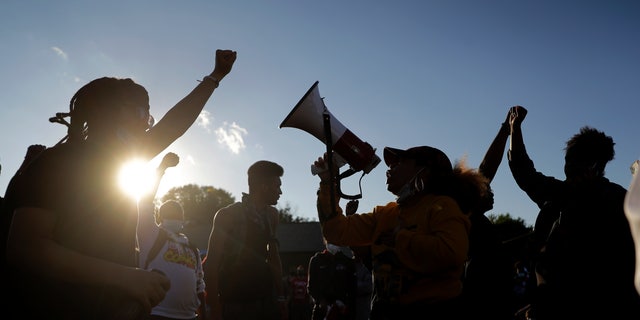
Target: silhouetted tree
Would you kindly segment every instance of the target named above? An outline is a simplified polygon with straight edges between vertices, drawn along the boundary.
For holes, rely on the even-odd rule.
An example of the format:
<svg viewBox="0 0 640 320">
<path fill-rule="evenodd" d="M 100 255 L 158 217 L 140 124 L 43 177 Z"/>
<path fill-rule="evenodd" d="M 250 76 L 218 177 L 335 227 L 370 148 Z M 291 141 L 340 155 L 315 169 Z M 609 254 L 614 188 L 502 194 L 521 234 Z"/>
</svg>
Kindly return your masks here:
<svg viewBox="0 0 640 320">
<path fill-rule="evenodd" d="M 513 217 L 508 213 L 496 215 L 492 214 L 486 215 L 492 223 L 498 226 L 497 230 L 498 229 L 500 233 L 500 238 L 504 241 L 508 241 L 518 237 L 525 236 L 533 230 L 533 226 L 527 226 L 523 218 L 517 217 Z"/>
<path fill-rule="evenodd" d="M 307 218 L 298 216 L 294 216 L 294 212 L 292 212 L 292 209 L 289 203 L 286 203 L 284 207 L 279 207 L 277 208 L 279 213 L 280 223 L 296 223 L 307 222 L 310 220 Z"/>
<path fill-rule="evenodd" d="M 209 186 L 201 186 L 194 184 L 187 184 L 187 185 L 172 188 L 160 198 L 162 202 L 172 199 L 177 201 L 183 206 L 185 214 L 185 218 L 193 222 L 211 224 L 215 214 L 219 209 L 235 202 L 235 198 L 226 190 Z"/>
<path fill-rule="evenodd" d="M 182 205 L 184 209 L 186 219 L 191 221 L 191 223 L 200 223 L 211 224 L 215 214 L 218 210 L 236 201 L 234 197 L 226 190 L 209 186 L 201 186 L 194 184 L 188 184 L 186 185 L 172 188 L 160 198 L 161 202 L 172 200 L 178 201 Z M 298 223 L 310 221 L 309 219 L 295 215 L 290 204 L 286 203 L 283 207 L 277 207 L 279 214 L 281 223 Z"/>
<path fill-rule="evenodd" d="M 517 217 L 513 217 L 508 213 L 496 215 L 492 214 L 486 215 L 495 225 L 500 238 L 503 242 L 508 253 L 514 262 L 520 260 L 527 260 L 530 255 L 531 236 L 533 231 L 533 226 L 527 226 L 523 218 Z"/>
</svg>

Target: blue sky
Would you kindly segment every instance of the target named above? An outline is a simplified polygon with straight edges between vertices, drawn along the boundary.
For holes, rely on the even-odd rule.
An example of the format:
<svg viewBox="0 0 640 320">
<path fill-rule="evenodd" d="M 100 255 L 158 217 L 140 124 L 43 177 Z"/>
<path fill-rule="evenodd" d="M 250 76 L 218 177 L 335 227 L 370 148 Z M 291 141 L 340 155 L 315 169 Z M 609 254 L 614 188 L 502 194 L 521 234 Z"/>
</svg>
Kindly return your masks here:
<svg viewBox="0 0 640 320">
<path fill-rule="evenodd" d="M 530 111 L 523 125 L 526 146 L 539 171 L 563 179 L 564 143 L 584 125 L 594 126 L 615 138 L 617 156 L 607 167 L 607 177 L 627 188 L 631 178 L 629 167 L 640 155 L 638 140 L 640 136 L 640 4 L 635 1 L 343 1 L 145 1 L 27 1 L 7 0 L 0 2 L 0 40 L 2 44 L 0 83 L 0 189 L 2 193 L 30 144 L 54 145 L 67 133 L 64 126 L 47 122 L 56 112 L 67 111 L 70 98 L 85 83 L 101 76 L 130 77 L 149 90 L 152 114 L 158 119 L 186 94 L 213 68 L 215 49 L 235 49 L 239 54 L 234 68 L 208 102 L 199 121 L 167 150 L 181 155 L 181 165 L 167 172 L 160 190 L 191 183 L 225 189 L 238 199 L 246 187 L 246 168 L 261 158 L 280 163 L 285 169 L 280 206 L 290 205 L 295 215 L 315 219 L 315 194 L 318 178 L 310 174 L 310 164 L 326 150 L 324 144 L 304 130 L 278 127 L 313 82 L 319 81 L 318 89 L 332 115 L 362 140 L 372 145 L 381 158 L 384 146 L 403 148 L 426 144 L 443 150 L 454 161 L 465 157 L 469 165 L 477 167 L 511 105 L 522 105 Z M 505 157 L 492 184 L 496 198 L 493 214 L 508 213 L 533 225 L 538 209 L 516 185 L 509 170 Z M 360 213 L 395 199 L 385 186 L 385 167 L 383 163 L 362 178 Z M 357 194 L 358 174 L 342 181 L 343 193 Z"/>
</svg>

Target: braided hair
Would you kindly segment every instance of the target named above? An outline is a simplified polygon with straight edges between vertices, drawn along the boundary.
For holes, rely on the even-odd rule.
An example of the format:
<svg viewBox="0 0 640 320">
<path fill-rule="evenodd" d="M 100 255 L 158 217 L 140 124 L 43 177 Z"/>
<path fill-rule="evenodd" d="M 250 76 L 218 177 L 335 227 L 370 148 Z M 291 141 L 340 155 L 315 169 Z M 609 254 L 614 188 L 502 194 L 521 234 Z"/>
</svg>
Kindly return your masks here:
<svg viewBox="0 0 640 320">
<path fill-rule="evenodd" d="M 123 79 L 108 77 L 103 77 L 94 80 L 80 88 L 70 100 L 69 113 L 56 113 L 55 117 L 50 118 L 49 121 L 63 124 L 67 126 L 67 135 L 58 143 L 78 143 L 86 140 L 90 133 L 90 123 L 112 118 L 122 109 L 128 108 L 130 112 L 135 112 L 135 114 L 147 129 L 153 125 L 153 117 L 149 116 L 148 95 L 146 89 L 129 78 Z M 65 117 L 70 117 L 70 122 L 65 121 Z M 146 105 L 141 104 L 146 101 Z"/>
</svg>

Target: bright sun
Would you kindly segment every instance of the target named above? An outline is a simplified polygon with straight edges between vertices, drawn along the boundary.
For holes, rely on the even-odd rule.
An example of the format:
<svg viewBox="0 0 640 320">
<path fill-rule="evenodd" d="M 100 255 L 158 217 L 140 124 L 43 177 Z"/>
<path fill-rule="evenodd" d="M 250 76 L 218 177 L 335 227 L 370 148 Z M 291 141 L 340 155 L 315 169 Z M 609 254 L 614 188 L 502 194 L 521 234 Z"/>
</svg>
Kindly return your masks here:
<svg viewBox="0 0 640 320">
<path fill-rule="evenodd" d="M 153 186 L 155 171 L 149 162 L 145 162 L 140 160 L 132 160 L 123 165 L 119 175 L 119 185 L 127 194 L 137 199 L 146 193 L 151 191 Z"/>
</svg>

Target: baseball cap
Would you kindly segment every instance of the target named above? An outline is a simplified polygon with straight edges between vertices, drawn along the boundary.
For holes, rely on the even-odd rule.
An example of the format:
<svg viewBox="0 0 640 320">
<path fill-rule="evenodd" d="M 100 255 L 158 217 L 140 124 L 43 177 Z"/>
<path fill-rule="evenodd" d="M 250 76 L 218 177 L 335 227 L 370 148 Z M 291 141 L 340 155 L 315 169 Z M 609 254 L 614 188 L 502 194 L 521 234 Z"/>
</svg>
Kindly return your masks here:
<svg viewBox="0 0 640 320">
<path fill-rule="evenodd" d="M 450 161 L 446 154 L 439 149 L 428 146 L 417 146 L 404 150 L 396 148 L 385 147 L 383 153 L 384 160 L 386 165 L 389 166 L 401 160 L 399 159 L 414 159 L 417 165 L 429 167 L 436 171 L 440 171 L 444 173 L 452 172 L 452 166 Z"/>
</svg>

